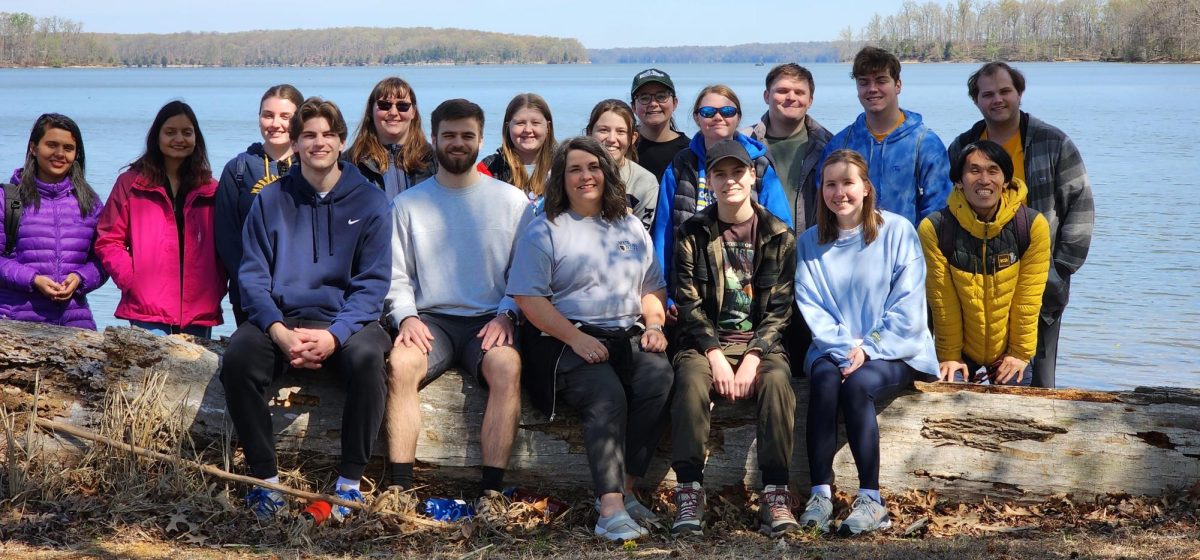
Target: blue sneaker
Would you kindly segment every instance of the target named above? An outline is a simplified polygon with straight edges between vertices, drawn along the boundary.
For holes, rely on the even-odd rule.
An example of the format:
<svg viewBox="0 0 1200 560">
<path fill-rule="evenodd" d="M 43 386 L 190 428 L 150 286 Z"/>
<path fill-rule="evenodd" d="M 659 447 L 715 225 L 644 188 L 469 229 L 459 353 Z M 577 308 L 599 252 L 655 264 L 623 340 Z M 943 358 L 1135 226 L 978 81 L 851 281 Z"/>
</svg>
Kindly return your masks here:
<svg viewBox="0 0 1200 560">
<path fill-rule="evenodd" d="M 247 495 L 245 499 L 247 507 L 260 521 L 269 521 L 277 515 L 286 512 L 287 505 L 283 497 L 282 493 L 278 491 L 256 486 Z"/>
<path fill-rule="evenodd" d="M 339 489 L 334 492 L 334 496 L 349 501 L 364 503 L 365 499 L 363 495 L 358 489 L 349 488 L 347 489 Z M 331 518 L 338 523 L 343 523 L 347 518 L 353 514 L 354 509 L 334 503 L 331 512 Z"/>
</svg>

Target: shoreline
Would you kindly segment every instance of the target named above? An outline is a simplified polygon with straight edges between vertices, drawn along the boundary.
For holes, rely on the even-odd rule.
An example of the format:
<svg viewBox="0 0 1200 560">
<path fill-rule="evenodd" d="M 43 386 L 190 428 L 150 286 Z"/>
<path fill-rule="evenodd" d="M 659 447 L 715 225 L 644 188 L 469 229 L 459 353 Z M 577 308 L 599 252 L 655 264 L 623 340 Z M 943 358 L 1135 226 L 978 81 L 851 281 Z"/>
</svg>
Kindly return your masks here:
<svg viewBox="0 0 1200 560">
<path fill-rule="evenodd" d="M 279 68 L 376 68 L 399 67 L 510 66 L 557 66 L 590 65 L 595 63 L 589 61 L 573 62 L 524 61 L 514 62 L 496 62 L 478 61 L 461 63 L 453 62 L 433 62 L 378 64 L 290 64 L 268 65 L 181 65 L 177 64 L 159 65 L 6 65 L 0 66 L 0 70 L 53 70 L 76 69 L 226 69 L 249 68 L 256 69 Z M 1026 64 L 1035 63 L 1064 64 L 1091 63 L 1142 65 L 1177 65 L 1200 64 L 1200 60 L 1160 61 L 1128 61 L 1104 59 L 1064 59 L 1060 60 L 1006 60 L 1006 62 Z M 965 60 L 926 61 L 901 59 L 903 65 L 934 64 L 979 64 L 987 62 L 983 59 Z M 714 64 L 760 66 L 764 64 L 746 61 L 747 62 L 682 62 L 677 65 Z M 637 66 L 655 63 L 645 62 L 617 62 L 608 64 Z M 799 61 L 803 64 L 828 64 L 828 62 Z M 833 64 L 849 64 L 849 61 L 840 61 Z"/>
</svg>

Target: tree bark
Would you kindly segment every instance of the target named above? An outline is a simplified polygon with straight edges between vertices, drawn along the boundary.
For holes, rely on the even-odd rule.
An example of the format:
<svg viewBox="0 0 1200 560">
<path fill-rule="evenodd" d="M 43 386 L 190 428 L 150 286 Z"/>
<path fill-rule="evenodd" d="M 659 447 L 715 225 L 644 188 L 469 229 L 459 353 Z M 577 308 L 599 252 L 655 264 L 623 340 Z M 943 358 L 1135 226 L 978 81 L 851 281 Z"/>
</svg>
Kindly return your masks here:
<svg viewBox="0 0 1200 560">
<path fill-rule="evenodd" d="M 986 497 L 1030 502 L 1066 492 L 1085 499 L 1100 493 L 1161 494 L 1200 482 L 1200 389 L 1150 388 L 1113 392 L 1008 388 L 918 383 L 915 389 L 879 406 L 882 463 L 880 481 L 885 490 L 933 489 L 954 500 L 975 501 Z M 183 337 L 157 337 L 138 329 L 116 328 L 95 332 L 0 320 L 0 403 L 10 410 L 29 410 L 35 379 L 40 373 L 39 416 L 83 427 L 95 425 L 104 392 L 111 388 L 133 391 L 150 372 L 166 373 L 174 406 L 179 406 L 197 442 L 218 442 L 228 430 L 222 386 L 215 375 L 223 345 L 211 342 L 196 344 Z M 479 463 L 479 430 L 486 401 L 484 391 L 468 378 L 450 372 L 420 393 L 424 424 L 416 452 L 420 462 L 434 469 L 430 476 L 453 479 L 476 478 Z M 296 451 L 306 464 L 337 460 L 343 397 L 336 376 L 317 371 L 284 373 L 269 393 L 280 451 Z M 510 481 L 547 488 L 591 486 L 578 419 L 567 413 L 553 423 L 526 406 L 510 464 Z M 754 409 L 750 403 L 718 404 L 714 411 L 705 484 L 713 488 L 739 483 L 758 485 Z M 802 489 L 809 483 L 804 430 L 808 398 L 807 383 L 796 379 L 797 415 L 791 482 Z M 839 487 L 857 488 L 857 474 L 848 448 L 842 446 L 833 461 Z M 669 451 L 663 442 L 647 479 L 656 482 L 669 477 Z M 386 444 L 381 436 L 375 453 L 382 456 Z"/>
</svg>

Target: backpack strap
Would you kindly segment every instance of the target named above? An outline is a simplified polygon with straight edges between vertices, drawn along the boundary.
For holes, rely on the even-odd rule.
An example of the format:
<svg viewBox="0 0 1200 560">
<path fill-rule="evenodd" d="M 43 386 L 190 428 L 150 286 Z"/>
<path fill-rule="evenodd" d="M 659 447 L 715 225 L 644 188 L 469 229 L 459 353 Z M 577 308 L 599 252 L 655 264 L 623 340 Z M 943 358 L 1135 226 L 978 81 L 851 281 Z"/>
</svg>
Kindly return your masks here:
<svg viewBox="0 0 1200 560">
<path fill-rule="evenodd" d="M 6 236 L 3 255 L 10 255 L 14 252 L 16 245 L 20 219 L 23 212 L 23 204 L 20 198 L 17 186 L 13 184 L 4 184 L 2 187 L 4 191 L 4 232 Z"/>
<path fill-rule="evenodd" d="M 914 184 L 917 190 L 917 204 L 924 195 L 924 186 L 921 180 L 921 150 L 923 142 L 928 131 L 928 127 L 923 126 L 917 139 L 917 143 L 914 161 Z"/>
<path fill-rule="evenodd" d="M 949 260 L 954 252 L 959 228 L 957 223 L 948 207 L 940 210 L 930 215 L 936 229 L 938 242 L 938 249 L 942 253 L 943 257 Z"/>
<path fill-rule="evenodd" d="M 1014 217 L 1014 224 L 1018 250 L 1018 256 L 1023 257 L 1030 244 L 1030 236 L 1031 224 L 1035 218 L 1031 217 L 1030 213 L 1036 211 L 1021 203 Z"/>
</svg>

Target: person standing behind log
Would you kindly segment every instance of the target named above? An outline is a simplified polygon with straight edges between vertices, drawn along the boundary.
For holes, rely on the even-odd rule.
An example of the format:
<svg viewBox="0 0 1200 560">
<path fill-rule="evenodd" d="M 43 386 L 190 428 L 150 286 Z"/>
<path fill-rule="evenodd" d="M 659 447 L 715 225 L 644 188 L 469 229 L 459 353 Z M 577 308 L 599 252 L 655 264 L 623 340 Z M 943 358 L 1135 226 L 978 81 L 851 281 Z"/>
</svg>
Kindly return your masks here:
<svg viewBox="0 0 1200 560">
<path fill-rule="evenodd" d="M 935 341 L 940 364 L 940 380 L 1029 386 L 1032 381 L 1032 360 L 1036 350 L 1038 319 L 1050 261 L 1049 229 L 1045 217 L 1023 204 L 1028 192 L 1023 181 L 1013 176 L 1013 162 L 1000 144 L 985 140 L 966 145 L 952 166 L 952 175 L 957 182 L 948 200 L 948 207 L 924 219 L 918 228 L 927 267 L 926 290 L 932 313 Z"/>
<path fill-rule="evenodd" d="M 522 93 L 514 97 L 507 106 L 502 127 L 501 148 L 478 164 L 477 169 L 480 173 L 511 184 L 523 190 L 531 202 L 540 198 L 548 174 L 556 145 L 552 115 L 548 104 L 542 96 L 534 93 Z"/>
<path fill-rule="evenodd" d="M 346 159 L 354 163 L 365 177 L 384 191 L 389 201 L 400 193 L 432 176 L 437 171 L 433 150 L 424 134 L 415 92 L 406 81 L 398 77 L 388 77 L 376 84 L 368 97 L 365 111 L 356 133 L 353 144 L 346 153 Z"/>
<path fill-rule="evenodd" d="M 650 68 L 638 73 L 632 81 L 631 99 L 638 122 L 638 135 L 635 144 L 638 162 L 655 176 L 656 182 L 661 182 L 664 173 L 677 153 L 688 148 L 690 139 L 679 131 L 674 120 L 673 114 L 678 105 L 678 100 L 673 82 L 667 73 L 655 68 Z"/>
<path fill-rule="evenodd" d="M 832 514 L 833 459 L 837 446 L 837 421 L 839 410 L 845 421 L 847 438 L 858 472 L 859 490 L 850 515 L 842 522 L 838 532 L 848 535 L 889 528 L 891 522 L 879 491 L 880 450 L 875 403 L 893 396 L 919 376 L 933 379 L 939 370 L 933 343 L 926 325 L 925 265 L 915 229 L 905 217 L 876 208 L 877 191 L 870 180 L 866 160 L 854 150 L 837 150 L 827 156 L 822 172 L 822 205 L 817 225 L 800 236 L 796 277 L 796 302 L 814 337 L 803 363 L 809 377 L 810 395 L 807 422 L 807 442 L 812 491 L 800 524 L 829 531 Z"/>
<path fill-rule="evenodd" d="M 797 528 L 788 484 L 796 401 L 790 382 L 791 372 L 783 346 L 783 332 L 792 316 L 796 238 L 786 223 L 753 200 L 756 168 L 745 146 L 738 139 L 727 139 L 708 147 L 705 166 L 716 203 L 694 215 L 680 227 L 672 288 L 679 311 L 680 351 L 675 355 L 676 389 L 672 404 L 672 465 L 678 482 L 674 495 L 678 513 L 670 531 L 674 535 L 702 532 L 706 501 L 702 484 L 713 392 L 729 401 L 752 398 L 757 401 L 757 457 L 763 485 L 760 508 L 761 531 L 773 537 Z"/>
<path fill-rule="evenodd" d="M 489 394 L 480 437 L 483 466 L 479 514 L 487 516 L 504 506 L 503 481 L 520 414 L 520 357 L 516 348 L 517 304 L 504 293 L 516 237 L 532 216 L 532 208 L 522 191 L 479 172 L 475 164 L 481 144 L 484 116 L 480 106 L 464 99 L 451 99 L 440 104 L 431 117 L 438 174 L 399 195 L 394 202 L 391 281 L 385 305 L 391 325 L 399 330 L 389 356 L 387 424 L 390 485 L 411 490 L 417 441 L 421 428 L 420 389 L 454 366 L 485 384 Z"/>
<path fill-rule="evenodd" d="M 346 382 L 347 395 L 341 422 L 341 459 L 334 495 L 347 500 L 364 502 L 359 484 L 383 419 L 386 388 L 384 359 L 390 340 L 378 321 L 389 279 L 391 225 L 386 196 L 363 177 L 354 166 L 339 159 L 347 134 L 346 123 L 335 104 L 315 97 L 304 101 L 293 117 L 289 131 L 301 168 L 263 189 L 253 203 L 243 233 L 244 255 L 239 271 L 243 302 L 249 318 L 232 335 L 219 371 L 229 413 L 253 477 L 278 483 L 272 423 L 265 390 L 284 367 L 332 371 Z M 247 508 L 264 521 L 283 512 L 287 506 L 279 492 L 256 486 L 246 497 Z M 351 512 L 349 507 L 334 505 L 331 517 L 342 522 Z"/>
<path fill-rule="evenodd" d="M 978 69 L 967 79 L 968 93 L 984 118 L 953 140 L 948 149 L 949 157 L 954 161 L 965 146 L 980 139 L 992 140 L 1004 147 L 1014 164 L 1014 176 L 1023 180 L 1028 188 L 1028 206 L 1042 213 L 1047 221 L 1050 233 L 1052 260 L 1039 318 L 1037 348 L 1033 364 L 1033 386 L 1051 388 L 1056 386 L 1055 378 L 1058 342 L 1063 313 L 1068 302 L 1071 278 L 1084 264 L 1092 241 L 1095 213 L 1092 191 L 1085 166 L 1077 146 L 1063 131 L 1021 110 L 1021 104 L 1026 85 L 1024 74 L 1004 62 L 990 62 Z"/>
<path fill-rule="evenodd" d="M 525 370 L 522 380 L 537 405 L 553 418 L 557 398 L 582 413 L 583 433 L 600 515 L 594 533 L 610 540 L 631 540 L 649 534 L 637 522 L 658 520 L 634 495 L 634 484 L 645 475 L 666 424 L 667 403 L 674 374 L 665 352 L 667 342 L 662 330 L 665 319 L 665 282 L 653 258 L 649 235 L 637 218 L 629 213 L 617 166 L 594 138 L 578 136 L 563 143 L 556 152 L 545 194 L 545 212 L 532 222 L 518 241 L 507 289 L 528 319 L 520 337 Z"/>
<path fill-rule="evenodd" d="M 118 177 L 99 218 L 95 251 L 122 294 L 115 316 L 131 321 L 131 325 L 162 335 L 183 333 L 209 339 L 212 326 L 222 324 L 221 302 L 227 290 L 227 277 L 216 251 L 214 218 L 217 183 L 212 177 L 203 136 L 192 108 L 182 101 L 171 101 L 161 108 L 147 133 L 144 153 Z"/>
<path fill-rule="evenodd" d="M 96 326 L 85 295 L 107 282 L 107 276 L 92 248 L 102 204 L 97 194 L 85 179 L 85 152 L 80 129 L 74 121 L 65 115 L 50 113 L 39 116 L 34 123 L 27 146 L 24 166 L 15 170 L 9 184 L 4 184 L 4 228 L 0 228 L 0 319 L 38 322 L 94 330 Z"/>
<path fill-rule="evenodd" d="M 633 213 L 643 224 L 647 230 L 652 226 L 658 194 L 658 183 L 653 174 L 637 163 L 637 153 L 632 147 L 638 137 L 633 111 L 626 103 L 617 99 L 609 99 L 599 102 L 592 111 L 584 133 L 597 140 L 604 146 L 616 165 Z"/>
<path fill-rule="evenodd" d="M 239 326 L 248 319 L 241 305 L 238 272 L 242 257 L 242 230 L 252 202 L 262 188 L 287 174 L 293 164 L 294 156 L 289 130 L 292 115 L 303 101 L 301 93 L 289 83 L 270 87 L 261 98 L 258 116 L 260 133 L 264 141 L 252 143 L 245 151 L 229 161 L 221 174 L 216 194 L 215 229 L 217 251 L 229 277 L 229 297 L 236 322 Z"/>
</svg>

